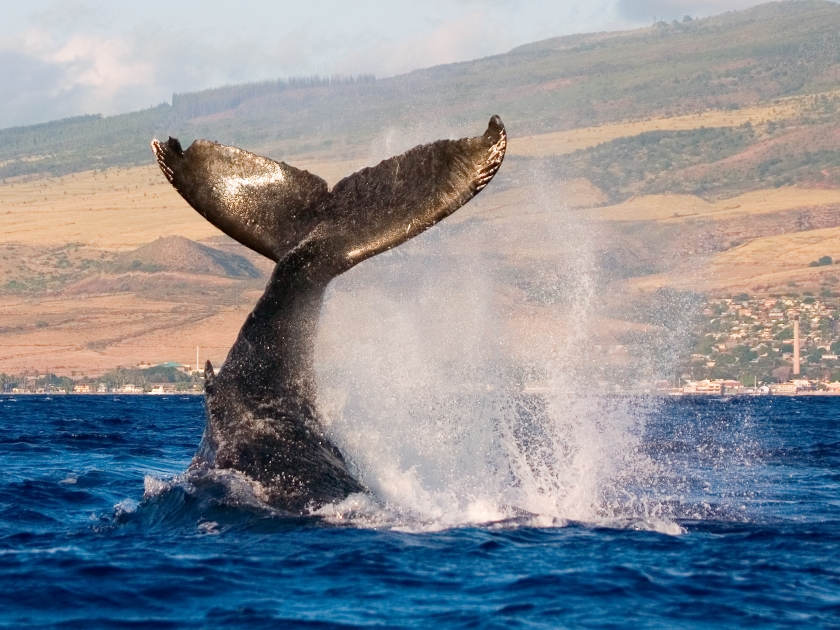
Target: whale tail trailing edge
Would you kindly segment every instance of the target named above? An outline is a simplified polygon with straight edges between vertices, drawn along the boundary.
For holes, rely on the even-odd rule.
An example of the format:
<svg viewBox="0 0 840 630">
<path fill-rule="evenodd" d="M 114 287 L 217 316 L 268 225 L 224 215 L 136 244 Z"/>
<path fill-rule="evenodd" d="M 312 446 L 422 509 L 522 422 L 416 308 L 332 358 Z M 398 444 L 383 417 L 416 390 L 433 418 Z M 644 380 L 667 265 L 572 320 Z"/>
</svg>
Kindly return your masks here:
<svg viewBox="0 0 840 630">
<path fill-rule="evenodd" d="M 205 370 L 207 426 L 191 469 L 233 469 L 256 481 L 268 504 L 297 512 L 365 489 L 349 471 L 340 451 L 325 437 L 318 420 L 313 360 L 315 335 L 324 291 L 331 279 L 359 262 L 411 239 L 458 209 L 485 187 L 501 166 L 507 144 L 501 120 L 495 115 L 482 136 L 457 140 L 442 140 L 415 148 L 344 178 L 330 191 L 321 177 L 235 148 L 199 139 L 184 152 L 176 139 L 151 142 L 161 170 L 181 195 L 207 220 L 237 241 L 277 262 L 264 293 L 245 322 L 218 375 L 208 363 Z"/>
</svg>

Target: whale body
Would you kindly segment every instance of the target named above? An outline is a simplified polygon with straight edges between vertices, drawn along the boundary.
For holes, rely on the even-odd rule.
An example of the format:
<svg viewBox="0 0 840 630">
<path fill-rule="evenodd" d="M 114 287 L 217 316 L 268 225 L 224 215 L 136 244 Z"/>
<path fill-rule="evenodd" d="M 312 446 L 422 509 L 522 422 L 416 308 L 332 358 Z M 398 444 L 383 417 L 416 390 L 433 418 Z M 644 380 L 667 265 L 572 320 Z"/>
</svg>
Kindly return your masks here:
<svg viewBox="0 0 840 630">
<path fill-rule="evenodd" d="M 177 139 L 152 140 L 152 149 L 165 176 L 190 205 L 215 226 L 244 245 L 276 262 L 264 293 L 245 322 L 221 369 L 215 374 L 209 360 L 205 366 L 206 428 L 189 470 L 229 469 L 245 475 L 256 484 L 262 499 L 274 508 L 301 513 L 366 489 L 350 471 L 340 450 L 327 439 L 318 418 L 313 360 L 315 338 L 325 289 L 332 279 L 366 259 L 411 239 L 463 206 L 489 183 L 503 162 L 507 139 L 502 121 L 495 115 L 482 136 L 424 144 L 342 179 L 332 189 L 317 175 L 229 146 L 199 139 L 184 151 Z"/>
</svg>

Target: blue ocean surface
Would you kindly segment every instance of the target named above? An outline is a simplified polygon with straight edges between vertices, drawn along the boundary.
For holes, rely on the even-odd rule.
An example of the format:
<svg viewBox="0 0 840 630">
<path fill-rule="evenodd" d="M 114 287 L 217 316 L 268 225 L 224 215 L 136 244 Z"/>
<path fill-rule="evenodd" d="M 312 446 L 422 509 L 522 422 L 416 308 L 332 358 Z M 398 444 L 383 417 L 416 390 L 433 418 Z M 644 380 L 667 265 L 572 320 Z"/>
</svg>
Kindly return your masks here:
<svg viewBox="0 0 840 630">
<path fill-rule="evenodd" d="M 595 628 L 840 627 L 840 397 L 668 399 L 649 406 L 636 450 L 653 464 L 647 478 L 614 478 L 604 501 L 620 502 L 624 493 L 652 517 L 577 520 L 516 515 L 492 522 L 417 528 L 369 519 L 284 515 L 245 501 L 237 505 L 178 482 L 197 446 L 204 423 L 201 397 L 69 396 L 0 396 L 0 627 L 8 628 Z"/>
</svg>

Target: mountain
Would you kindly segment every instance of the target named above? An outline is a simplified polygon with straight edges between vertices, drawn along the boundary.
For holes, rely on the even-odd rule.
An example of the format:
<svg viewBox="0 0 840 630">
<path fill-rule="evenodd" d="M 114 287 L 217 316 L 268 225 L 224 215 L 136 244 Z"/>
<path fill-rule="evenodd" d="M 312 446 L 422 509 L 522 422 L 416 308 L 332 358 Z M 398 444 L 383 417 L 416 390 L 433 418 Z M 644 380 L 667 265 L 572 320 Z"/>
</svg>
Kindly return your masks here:
<svg viewBox="0 0 840 630">
<path fill-rule="evenodd" d="M 772 3 L 711 18 L 656 25 L 635 31 L 579 35 L 549 39 L 479 60 L 434 67 L 386 79 L 276 81 L 227 87 L 174 96 L 171 104 L 111 117 L 87 116 L 0 131 L 0 179 L 46 172 L 55 175 L 84 170 L 151 163 L 148 141 L 153 137 L 178 136 L 185 145 L 198 136 L 243 146 L 276 158 L 329 154 L 332 159 L 348 159 L 371 152 L 371 144 L 387 129 L 400 129 L 403 142 L 410 144 L 414 135 L 460 134 L 462 128 L 475 129 L 496 112 L 505 120 L 512 137 L 541 134 L 619 121 L 691 114 L 713 108 L 735 110 L 782 97 L 835 90 L 840 76 L 840 6 L 824 0 Z"/>
<path fill-rule="evenodd" d="M 159 238 L 132 251 L 119 254 L 109 266 L 108 271 L 115 273 L 122 273 L 134 271 L 158 272 L 163 271 L 202 275 L 212 275 L 231 278 L 260 278 L 264 275 L 248 260 L 243 256 L 209 247 L 180 236 L 169 236 Z"/>
<path fill-rule="evenodd" d="M 526 367 L 533 357 L 569 355 L 564 336 L 585 325 L 598 334 L 590 335 L 594 383 L 647 371 L 669 374 L 676 355 L 691 349 L 691 325 L 705 298 L 745 294 L 773 302 L 795 294 L 837 296 L 840 267 L 817 263 L 840 258 L 840 5 L 814 0 L 765 4 L 750 10 L 619 33 L 601 33 L 551 39 L 480 60 L 431 68 L 387 79 L 273 81 L 173 96 L 173 104 L 108 118 L 89 116 L 0 132 L 0 270 L 2 295 L 0 369 L 19 369 L 41 351 L 67 367 L 145 359 L 191 361 L 196 345 L 221 361 L 261 291 L 272 263 L 224 236 L 191 209 L 151 163 L 150 137 L 211 138 L 281 159 L 335 181 L 361 167 L 423 141 L 480 131 L 492 112 L 502 115 L 511 137 L 503 169 L 480 196 L 436 228 L 391 253 L 374 258 L 335 281 L 325 305 L 325 338 L 336 341 L 332 357 L 355 357 L 342 343 L 383 334 L 382 317 L 401 322 L 409 299 L 436 339 L 451 322 L 483 323 L 506 356 Z M 487 327 L 484 299 L 492 300 L 496 321 Z M 567 320 L 584 301 L 588 309 L 573 327 Z"/>
</svg>

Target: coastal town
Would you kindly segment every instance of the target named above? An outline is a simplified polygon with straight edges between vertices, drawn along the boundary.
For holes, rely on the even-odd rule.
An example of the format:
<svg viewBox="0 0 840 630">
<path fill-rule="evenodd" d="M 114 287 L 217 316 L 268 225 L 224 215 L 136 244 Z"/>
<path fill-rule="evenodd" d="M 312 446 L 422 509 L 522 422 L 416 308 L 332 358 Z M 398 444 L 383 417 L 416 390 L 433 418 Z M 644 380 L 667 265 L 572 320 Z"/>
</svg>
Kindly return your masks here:
<svg viewBox="0 0 840 630">
<path fill-rule="evenodd" d="M 0 392 L 12 394 L 111 394 L 130 395 L 199 394 L 204 392 L 204 376 L 199 364 L 193 365 L 174 362 L 166 362 L 154 365 L 144 363 L 126 368 L 119 367 L 94 377 L 73 372 L 68 376 L 55 374 L 47 370 L 43 373 L 36 371 L 15 375 L 0 374 Z"/>
<path fill-rule="evenodd" d="M 657 390 L 672 395 L 840 395 L 840 295 L 826 290 L 819 295 L 809 293 L 759 297 L 742 294 L 708 299 L 702 306 L 694 326 L 694 346 L 679 366 L 673 381 L 660 381 Z M 47 371 L 12 375 L 0 374 L 2 393 L 23 394 L 201 394 L 204 388 L 203 373 L 197 360 L 195 365 L 172 362 L 116 368 L 96 377 L 76 373 L 60 376 Z"/>
<path fill-rule="evenodd" d="M 840 295 L 824 289 L 819 296 L 809 293 L 764 297 L 752 297 L 746 294 L 710 299 L 705 303 L 697 327 L 696 342 L 690 357 L 681 367 L 678 382 L 664 385 L 671 394 L 840 394 Z"/>
</svg>

